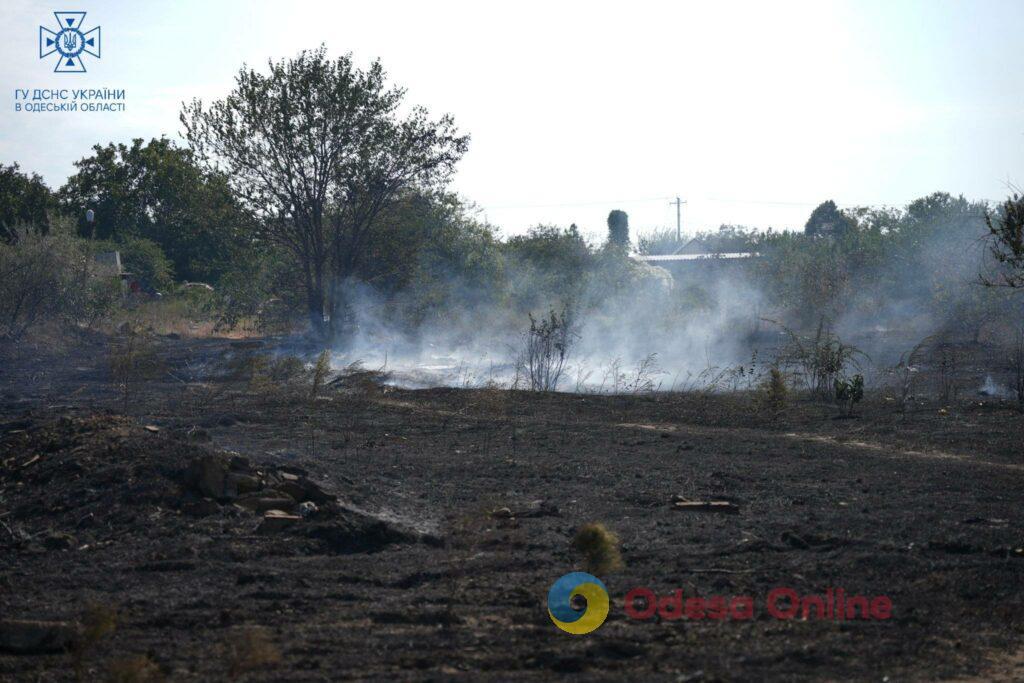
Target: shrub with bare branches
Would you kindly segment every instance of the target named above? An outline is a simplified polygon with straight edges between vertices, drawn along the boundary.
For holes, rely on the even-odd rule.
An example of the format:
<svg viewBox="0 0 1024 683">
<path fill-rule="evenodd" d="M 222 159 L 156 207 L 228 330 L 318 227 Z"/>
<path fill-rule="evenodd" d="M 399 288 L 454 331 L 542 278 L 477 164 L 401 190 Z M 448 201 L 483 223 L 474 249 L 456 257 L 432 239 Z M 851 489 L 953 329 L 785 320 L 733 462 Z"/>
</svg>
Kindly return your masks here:
<svg viewBox="0 0 1024 683">
<path fill-rule="evenodd" d="M 556 391 L 572 347 L 578 336 L 575 331 L 567 310 L 557 313 L 552 309 L 547 316 L 537 319 L 530 313 L 530 328 L 524 336 L 524 347 L 517 361 L 518 368 L 525 374 L 531 390 L 538 391 Z"/>
<path fill-rule="evenodd" d="M 860 359 L 868 357 L 853 345 L 845 343 L 828 327 L 822 317 L 813 337 L 802 336 L 780 323 L 769 321 L 779 326 L 789 337 L 789 341 L 779 352 L 776 359 L 777 366 L 789 369 L 791 373 L 801 378 L 810 393 L 821 400 L 829 400 L 833 395 L 837 380 L 848 381 L 846 374 L 850 368 L 860 370 Z"/>
</svg>

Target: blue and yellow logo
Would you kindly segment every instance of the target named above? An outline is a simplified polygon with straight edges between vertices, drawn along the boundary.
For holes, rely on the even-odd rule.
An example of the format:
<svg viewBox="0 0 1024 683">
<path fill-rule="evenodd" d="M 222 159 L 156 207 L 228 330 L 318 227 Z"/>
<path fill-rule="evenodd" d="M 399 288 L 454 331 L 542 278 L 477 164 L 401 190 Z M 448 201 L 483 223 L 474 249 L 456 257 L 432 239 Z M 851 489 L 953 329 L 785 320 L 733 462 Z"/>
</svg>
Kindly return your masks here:
<svg viewBox="0 0 1024 683">
<path fill-rule="evenodd" d="M 609 612 L 609 596 L 605 585 L 593 575 L 582 572 L 573 572 L 560 577 L 552 586 L 548 595 L 548 606 L 549 616 L 557 627 L 571 634 L 579 635 L 592 632 L 603 624 Z M 586 601 L 586 608 L 578 609 L 572 605 L 572 601 L 575 596 L 582 596 Z"/>
</svg>

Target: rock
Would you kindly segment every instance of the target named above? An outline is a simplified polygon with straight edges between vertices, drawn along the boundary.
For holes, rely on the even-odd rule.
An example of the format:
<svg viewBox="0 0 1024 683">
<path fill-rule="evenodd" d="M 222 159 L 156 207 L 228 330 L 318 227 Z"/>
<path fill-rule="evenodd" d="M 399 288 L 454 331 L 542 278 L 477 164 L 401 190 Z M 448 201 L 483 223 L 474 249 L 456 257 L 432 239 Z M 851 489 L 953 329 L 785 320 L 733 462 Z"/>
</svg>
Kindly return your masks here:
<svg viewBox="0 0 1024 683">
<path fill-rule="evenodd" d="M 237 491 L 237 493 L 249 493 L 260 490 L 263 486 L 257 477 L 247 474 L 243 474 L 232 472 L 227 474 L 226 479 L 227 486 L 231 490 Z"/>
<path fill-rule="evenodd" d="M 305 492 L 305 497 L 299 500 L 303 501 L 307 500 L 319 504 L 337 501 L 337 496 L 324 491 L 321 485 L 305 477 L 300 477 L 298 482 L 303 488 Z"/>
<path fill-rule="evenodd" d="M 158 426 L 154 425 L 147 425 L 143 428 L 148 432 L 153 433 L 157 433 L 161 430 Z"/>
<path fill-rule="evenodd" d="M 287 494 L 299 502 L 311 501 L 319 505 L 337 501 L 337 496 L 328 493 L 317 483 L 304 476 L 288 476 L 288 473 L 278 472 L 278 476 L 282 479 L 280 484 L 275 485 L 275 488 Z"/>
<path fill-rule="evenodd" d="M 66 622 L 57 622 L 18 620 L 0 620 L 0 650 L 17 654 L 41 654 L 62 652 L 70 648 L 77 636 L 77 628 Z"/>
<path fill-rule="evenodd" d="M 226 459 L 223 455 L 208 453 L 193 460 L 189 468 L 188 476 L 194 486 L 202 495 L 220 501 L 229 500 L 237 496 L 237 490 L 229 490 L 227 477 L 228 471 L 228 464 Z"/>
<path fill-rule="evenodd" d="M 514 517 L 527 518 L 551 516 L 559 516 L 560 512 L 557 506 L 549 501 L 543 500 L 534 500 L 529 503 L 523 508 L 514 511 Z"/>
<path fill-rule="evenodd" d="M 229 467 L 231 471 L 236 472 L 252 473 L 254 469 L 249 459 L 239 454 L 232 454 L 229 461 Z"/>
<path fill-rule="evenodd" d="M 297 522 L 301 521 L 302 517 L 280 510 L 273 509 L 265 511 L 263 520 L 257 530 L 258 534 L 270 534 L 278 532 L 288 527 Z"/>
<path fill-rule="evenodd" d="M 490 517 L 497 519 L 507 519 L 512 518 L 513 514 L 510 508 L 506 507 L 502 507 L 494 510 L 490 513 Z"/>
<path fill-rule="evenodd" d="M 305 501 L 300 504 L 298 510 L 300 515 L 304 518 L 308 518 L 314 515 L 318 512 L 318 508 L 316 504 L 310 501 Z"/>
</svg>

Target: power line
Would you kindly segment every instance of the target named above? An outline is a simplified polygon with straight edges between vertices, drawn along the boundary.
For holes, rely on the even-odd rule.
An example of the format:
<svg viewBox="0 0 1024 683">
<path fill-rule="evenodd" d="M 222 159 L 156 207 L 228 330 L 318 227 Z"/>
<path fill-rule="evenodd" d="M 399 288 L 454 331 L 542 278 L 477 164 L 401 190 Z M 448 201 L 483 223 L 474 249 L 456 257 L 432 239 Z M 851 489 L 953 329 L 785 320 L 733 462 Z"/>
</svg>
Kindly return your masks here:
<svg viewBox="0 0 1024 683">
<path fill-rule="evenodd" d="M 550 208 L 569 207 L 622 204 L 659 202 L 672 198 L 668 196 L 660 196 L 660 197 L 637 199 L 632 199 L 600 200 L 596 201 L 541 204 L 505 205 L 500 206 L 488 205 L 480 205 L 480 208 L 487 210 L 523 209 L 532 208 Z"/>
</svg>

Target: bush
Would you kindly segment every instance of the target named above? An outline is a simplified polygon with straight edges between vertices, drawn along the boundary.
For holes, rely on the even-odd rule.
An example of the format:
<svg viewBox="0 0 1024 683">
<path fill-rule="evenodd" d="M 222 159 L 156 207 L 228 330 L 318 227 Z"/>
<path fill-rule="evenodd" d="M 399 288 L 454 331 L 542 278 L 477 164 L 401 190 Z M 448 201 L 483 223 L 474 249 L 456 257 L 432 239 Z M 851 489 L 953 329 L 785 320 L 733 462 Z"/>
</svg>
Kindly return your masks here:
<svg viewBox="0 0 1024 683">
<path fill-rule="evenodd" d="M 117 279 L 104 275 L 84 242 L 61 232 L 53 231 L 47 235 L 30 232 L 22 236 L 14 244 L 0 243 L 0 339 L 16 340 L 35 326 L 48 320 L 64 325 L 91 324 L 111 309 L 119 299 L 120 285 Z"/>
<path fill-rule="evenodd" d="M 602 574 L 622 568 L 618 537 L 599 523 L 591 523 L 585 525 L 578 530 L 573 539 L 571 545 L 572 550 L 582 555 L 584 567 L 587 572 L 594 574 Z"/>
<path fill-rule="evenodd" d="M 530 390 L 535 391 L 556 391 L 572 345 L 576 337 L 566 312 L 558 314 L 552 309 L 546 318 L 542 317 L 539 321 L 529 314 L 530 327 L 525 336 L 524 347 L 517 362 L 517 371 L 525 372 Z"/>
<path fill-rule="evenodd" d="M 783 373 L 776 367 L 771 367 L 768 375 L 763 380 L 760 387 L 760 393 L 759 398 L 762 405 L 766 408 L 777 411 L 783 409 L 788 401 L 789 391 Z"/>
<path fill-rule="evenodd" d="M 173 266 L 158 244 L 149 239 L 133 237 L 118 243 L 111 249 L 120 251 L 123 267 L 136 280 L 152 289 L 165 291 L 174 284 Z"/>
</svg>

